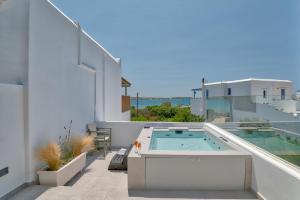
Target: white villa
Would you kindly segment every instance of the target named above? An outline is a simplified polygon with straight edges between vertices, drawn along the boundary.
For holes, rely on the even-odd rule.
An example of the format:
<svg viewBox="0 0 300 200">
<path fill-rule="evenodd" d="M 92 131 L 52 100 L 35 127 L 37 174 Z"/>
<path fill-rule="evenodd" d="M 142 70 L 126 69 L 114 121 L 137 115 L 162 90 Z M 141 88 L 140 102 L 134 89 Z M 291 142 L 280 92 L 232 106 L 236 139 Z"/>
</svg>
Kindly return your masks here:
<svg viewBox="0 0 300 200">
<path fill-rule="evenodd" d="M 258 117 L 276 121 L 284 119 L 293 122 L 267 123 L 224 123 L 216 124 L 205 122 L 130 122 L 130 98 L 127 94 L 127 88 L 131 86 L 130 82 L 122 77 L 122 63 L 85 32 L 78 23 L 70 19 L 48 0 L 0 0 L 0 200 L 13 199 L 29 200 L 34 199 L 50 200 L 81 199 L 123 199 L 146 200 L 169 199 L 221 199 L 260 200 L 300 200 L 300 122 L 290 113 L 293 90 L 291 81 L 252 79 L 204 84 L 202 88 L 210 101 L 210 97 L 229 101 L 229 111 L 233 113 L 233 119 L 237 121 L 242 117 Z M 65 127 L 70 125 L 72 120 L 72 134 L 85 135 L 88 131 L 90 136 L 97 137 L 109 142 L 108 153 L 99 151 L 89 152 L 80 151 L 80 155 L 72 157 L 72 161 L 60 165 L 61 156 L 57 156 L 59 165 L 56 171 L 47 170 L 48 166 L 37 159 L 37 149 L 50 142 L 59 143 L 61 137 L 66 137 Z M 121 170 L 108 169 L 111 164 L 120 164 L 119 157 L 126 168 Z M 200 112 L 200 101 L 194 98 L 195 111 Z M 41 181 L 39 171 L 52 176 Z M 109 130 L 109 141 L 101 130 Z M 60 184 L 48 184 L 49 179 Z M 122 96 L 122 86 L 125 90 Z"/>
<path fill-rule="evenodd" d="M 237 80 L 231 81 L 226 81 L 207 83 L 205 84 L 206 92 L 206 97 L 212 97 L 235 96 L 253 96 L 260 97 L 255 102 L 266 103 L 270 102 L 274 100 L 281 100 L 290 99 L 293 93 L 293 85 L 291 81 L 287 80 L 265 79 L 260 79 L 250 78 L 248 79 Z"/>
<path fill-rule="evenodd" d="M 248 79 L 207 83 L 204 84 L 205 90 L 204 96 L 207 98 L 207 104 L 211 101 L 218 99 L 223 99 L 231 104 L 229 109 L 231 110 L 233 121 L 238 121 L 244 118 L 254 118 L 266 120 L 285 121 L 294 119 L 300 107 L 300 101 L 297 100 L 294 94 L 293 85 L 292 81 L 287 80 L 265 79 L 248 78 Z M 201 104 L 202 100 L 193 98 L 191 106 L 191 109 L 194 114 L 202 114 Z M 201 89 L 193 89 L 196 91 L 203 90 Z"/>
</svg>

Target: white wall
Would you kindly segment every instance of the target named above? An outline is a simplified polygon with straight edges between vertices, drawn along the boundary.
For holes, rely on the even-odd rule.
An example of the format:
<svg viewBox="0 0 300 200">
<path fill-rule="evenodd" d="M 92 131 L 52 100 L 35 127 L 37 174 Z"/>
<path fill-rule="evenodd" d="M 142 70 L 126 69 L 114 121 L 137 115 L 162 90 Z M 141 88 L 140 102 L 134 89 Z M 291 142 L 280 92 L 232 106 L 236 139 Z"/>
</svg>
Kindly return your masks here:
<svg viewBox="0 0 300 200">
<path fill-rule="evenodd" d="M 122 104 L 122 100 L 121 81 L 121 67 L 113 61 L 110 59 L 105 59 L 105 67 L 106 65 L 105 72 L 105 119 L 106 121 L 110 121 L 114 120 L 115 121 L 122 120 L 122 116 L 121 112 L 122 108 L 121 109 Z"/>
<path fill-rule="evenodd" d="M 122 120 L 120 121 L 131 121 L 131 111 L 129 110 L 122 113 Z"/>
<path fill-rule="evenodd" d="M 246 161 L 246 156 L 236 155 L 216 155 L 180 156 L 172 157 L 169 155 L 165 155 L 161 157 L 154 154 L 154 156 L 150 157 L 145 156 L 145 181 L 146 189 L 167 190 L 230 190 L 243 191 L 245 187 Z"/>
<path fill-rule="evenodd" d="M 284 88 L 286 93 L 286 97 L 291 96 L 293 93 L 293 86 L 292 82 L 278 81 L 272 81 L 274 82 L 266 81 L 252 81 L 251 85 L 252 85 L 251 91 L 252 95 L 263 95 L 263 89 L 266 88 L 267 90 L 267 95 L 280 97 L 281 95 L 281 88 Z"/>
<path fill-rule="evenodd" d="M 250 81 L 246 81 L 244 82 L 232 83 L 228 83 L 210 84 L 206 85 L 206 87 L 209 91 L 209 97 L 220 97 L 227 96 L 228 90 L 228 88 L 231 88 L 231 96 L 249 96 L 251 93 L 251 83 Z"/>
<path fill-rule="evenodd" d="M 29 132 L 28 167 L 29 171 L 28 182 L 35 179 L 35 170 L 41 167 L 34 156 L 37 148 L 42 145 L 51 140 L 57 141 L 59 137 L 65 135 L 63 127 L 68 125 L 69 121 L 73 120 L 72 132 L 77 133 L 84 133 L 86 129 L 86 124 L 95 120 L 121 119 L 121 64 L 84 32 L 79 31 L 77 25 L 72 22 L 50 3 L 45 0 L 31 0 L 30 6 L 29 63 L 29 93 L 28 98 Z"/>
<path fill-rule="evenodd" d="M 4 195 L 17 187 L 21 185 L 25 182 L 25 156 L 24 149 L 25 151 L 24 140 L 24 116 L 23 109 L 24 103 L 23 90 L 23 86 L 19 85 L 0 84 L 0 148 L 0 170 L 8 166 L 9 172 L 6 176 L 0 177 L 0 197 Z"/>
<path fill-rule="evenodd" d="M 0 77 L 0 83 L 5 83 L 16 84 L 25 83 L 27 79 L 27 68 L 28 56 L 27 52 L 28 44 L 28 16 L 29 0 L 11 0 L 0 3 L 0 42 L 1 46 L 0 51 L 0 66 L 1 70 Z"/>
<path fill-rule="evenodd" d="M 93 69 L 95 69 L 96 73 L 96 120 L 122 120 L 121 103 L 121 64 L 120 60 L 113 57 L 101 46 L 95 41 L 85 32 L 81 34 L 81 62 L 85 65 Z"/>
<path fill-rule="evenodd" d="M 249 96 L 251 93 L 251 83 L 250 81 L 246 81 L 244 82 L 234 83 L 230 83 L 226 84 L 227 86 L 227 88 L 231 88 L 231 94 L 232 92 L 231 96 Z M 226 96 L 227 94 L 227 89 L 225 92 Z"/>
</svg>

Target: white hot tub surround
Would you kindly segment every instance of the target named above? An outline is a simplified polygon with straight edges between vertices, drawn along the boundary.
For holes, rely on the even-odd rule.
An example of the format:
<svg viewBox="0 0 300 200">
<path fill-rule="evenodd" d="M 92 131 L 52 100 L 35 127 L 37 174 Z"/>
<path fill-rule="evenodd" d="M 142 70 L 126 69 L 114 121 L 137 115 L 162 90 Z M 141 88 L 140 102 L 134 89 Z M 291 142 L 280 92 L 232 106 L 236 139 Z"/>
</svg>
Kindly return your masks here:
<svg viewBox="0 0 300 200">
<path fill-rule="evenodd" d="M 128 189 L 146 189 L 189 190 L 250 190 L 251 183 L 252 163 L 250 154 L 248 153 L 229 141 L 225 141 L 220 138 L 222 136 L 215 133 L 211 133 L 204 128 L 203 130 L 219 141 L 230 147 L 229 149 L 218 151 L 182 151 L 150 150 L 150 144 L 153 131 L 158 128 L 149 127 L 151 128 L 144 128 L 137 139 L 142 144 L 140 152 L 137 152 L 135 148 L 132 149 L 128 157 Z M 178 129 L 183 129 L 183 127 L 178 127 Z"/>
</svg>

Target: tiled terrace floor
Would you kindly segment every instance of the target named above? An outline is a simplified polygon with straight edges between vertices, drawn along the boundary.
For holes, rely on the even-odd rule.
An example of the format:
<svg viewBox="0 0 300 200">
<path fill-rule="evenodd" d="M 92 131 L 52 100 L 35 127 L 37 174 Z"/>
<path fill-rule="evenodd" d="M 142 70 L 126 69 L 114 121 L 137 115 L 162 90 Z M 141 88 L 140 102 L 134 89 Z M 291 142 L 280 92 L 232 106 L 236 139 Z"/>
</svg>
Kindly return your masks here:
<svg viewBox="0 0 300 200">
<path fill-rule="evenodd" d="M 126 172 L 113 172 L 107 170 L 108 164 L 114 153 L 109 153 L 105 160 L 100 156 L 96 155 L 89 158 L 89 165 L 84 172 L 78 175 L 66 186 L 50 187 L 35 185 L 26 188 L 21 191 L 12 197 L 13 200 L 30 200 L 34 199 L 43 200 L 123 200 L 127 199 L 132 200 L 142 200 L 173 199 L 171 200 L 179 199 L 181 200 L 186 199 L 190 200 L 195 199 L 208 199 L 212 200 L 225 199 L 256 200 L 255 196 L 252 193 L 235 191 L 128 191 L 127 186 L 127 176 Z"/>
</svg>

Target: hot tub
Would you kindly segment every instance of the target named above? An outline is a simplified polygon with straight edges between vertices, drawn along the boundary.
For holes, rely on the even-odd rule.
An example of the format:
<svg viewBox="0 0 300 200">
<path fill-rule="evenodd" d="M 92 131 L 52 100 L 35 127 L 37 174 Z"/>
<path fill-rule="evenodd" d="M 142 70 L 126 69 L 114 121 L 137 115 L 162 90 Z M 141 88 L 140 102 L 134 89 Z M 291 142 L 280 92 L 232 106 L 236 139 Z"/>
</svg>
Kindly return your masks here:
<svg viewBox="0 0 300 200">
<path fill-rule="evenodd" d="M 153 133 L 152 133 L 150 145 L 149 150 L 160 150 L 165 151 L 163 150 L 176 151 L 221 151 L 228 150 L 231 148 L 223 142 L 220 141 L 202 129 L 182 129 L 184 130 L 176 129 L 171 129 L 153 129 Z"/>
<path fill-rule="evenodd" d="M 203 190 L 249 190 L 251 182 L 251 156 L 247 153 L 217 133 L 213 133 L 203 128 L 173 127 L 168 128 L 150 127 L 142 130 L 137 140 L 142 143 L 142 149 L 138 152 L 134 147 L 128 156 L 128 189 L 146 189 Z"/>
</svg>

